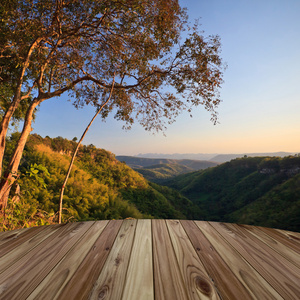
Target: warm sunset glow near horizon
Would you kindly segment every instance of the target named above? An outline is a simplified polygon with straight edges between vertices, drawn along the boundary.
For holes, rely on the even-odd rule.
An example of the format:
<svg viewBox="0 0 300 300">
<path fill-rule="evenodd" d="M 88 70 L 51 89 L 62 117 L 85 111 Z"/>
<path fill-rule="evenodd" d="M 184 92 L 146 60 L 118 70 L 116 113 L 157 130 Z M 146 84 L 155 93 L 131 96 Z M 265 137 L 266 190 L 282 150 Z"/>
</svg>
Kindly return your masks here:
<svg viewBox="0 0 300 300">
<path fill-rule="evenodd" d="M 122 130 L 123 123 L 115 120 L 111 117 L 104 123 L 99 117 L 92 126 L 83 143 L 94 145 L 120 155 L 134 155 L 142 153 L 244 153 L 285 151 L 299 153 L 300 149 L 300 41 L 299 37 L 300 27 L 300 0 L 256 0 L 248 1 L 232 0 L 228 1 L 218 0 L 181 0 L 181 5 L 186 7 L 191 22 L 198 17 L 206 35 L 217 34 L 221 36 L 222 48 L 221 56 L 228 65 L 224 78 L 225 82 L 221 90 L 221 97 L 223 101 L 219 107 L 219 124 L 214 126 L 210 120 L 210 114 L 201 107 L 193 110 L 193 119 L 186 113 L 181 114 L 175 123 L 169 126 L 164 135 L 147 133 L 137 122 L 130 131 Z M 67 100 L 67 94 L 60 98 L 45 101 L 38 112 L 33 132 L 50 137 L 62 136 L 69 139 L 80 136 L 94 113 L 94 109 L 86 107 L 77 111 Z"/>
</svg>

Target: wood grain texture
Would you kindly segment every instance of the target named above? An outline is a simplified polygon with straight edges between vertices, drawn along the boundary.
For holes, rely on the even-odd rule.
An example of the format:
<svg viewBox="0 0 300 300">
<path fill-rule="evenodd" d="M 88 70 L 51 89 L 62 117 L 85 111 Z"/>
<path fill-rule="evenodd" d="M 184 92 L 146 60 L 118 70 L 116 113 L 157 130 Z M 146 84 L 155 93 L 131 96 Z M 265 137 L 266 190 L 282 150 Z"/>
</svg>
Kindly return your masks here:
<svg viewBox="0 0 300 300">
<path fill-rule="evenodd" d="M 52 270 L 48 275 L 37 287 L 28 298 L 28 300 L 33 299 L 39 300 L 40 299 L 57 299 L 58 296 L 67 283 L 74 274 L 81 263 L 108 223 L 108 221 L 97 221 L 90 227 L 81 239 L 67 254 Z"/>
<path fill-rule="evenodd" d="M 164 299 L 169 300 L 173 300 L 177 299 L 180 300 L 184 299 L 188 299 L 187 291 L 183 280 L 173 248 L 165 221 L 163 220 L 156 220 L 152 221 L 153 243 L 153 253 L 155 293 L 155 299 L 157 300 Z"/>
<path fill-rule="evenodd" d="M 233 273 L 229 267 L 224 261 L 213 246 L 207 239 L 194 222 L 185 220 L 180 221 L 193 245 L 209 276 L 212 280 L 216 288 L 222 296 L 222 299 L 232 300 L 236 299 L 237 300 L 244 299 L 242 300 L 252 299 L 250 294 L 243 285 Z"/>
<path fill-rule="evenodd" d="M 37 228 L 36 227 L 32 227 L 30 228 L 26 228 L 18 229 L 10 231 L 0 232 L 0 246 L 4 243 L 5 243 L 12 240 L 16 238 L 18 238 L 18 236 L 23 234 L 27 231 L 31 231 L 33 228 Z"/>
<path fill-rule="evenodd" d="M 122 299 L 125 300 L 129 299 L 132 300 L 154 300 L 154 293 L 153 270 L 152 247 L 151 220 L 138 220 L 135 234 L 133 246 L 127 272 L 126 281 L 123 292 Z"/>
<path fill-rule="evenodd" d="M 299 268 L 300 252 L 299 234 L 291 232 L 261 227 L 201 221 L 153 220 L 114 220 L 110 221 L 95 221 L 38 227 L 0 234 L 0 300 L 22 299 L 35 300 L 61 299 L 68 300 L 95 299 L 118 300 L 147 300 L 168 299 L 172 300 L 215 299 L 230 300 L 239 299 L 243 300 L 254 299 L 300 299 L 300 272 Z"/>
<path fill-rule="evenodd" d="M 241 227 L 231 224 L 211 222 L 211 224 L 243 257 L 245 259 L 260 273 L 265 280 L 269 282 L 278 293 L 285 299 L 296 299 L 300 294 L 300 289 L 299 285 L 300 279 L 300 270 L 298 268 L 265 244 Z"/>
<path fill-rule="evenodd" d="M 49 272 L 68 251 L 73 245 L 86 231 L 93 223 L 88 222 L 83 223 L 70 223 L 64 226 L 58 235 L 51 235 L 31 251 L 21 258 L 17 263 L 12 265 L 11 267 L 0 274 L 0 295 L 1 299 L 26 299 Z"/>
<path fill-rule="evenodd" d="M 59 228 L 58 226 L 48 226 L 46 227 L 37 227 L 31 228 L 34 230 L 25 230 L 24 233 L 17 236 L 13 239 L 8 241 L 4 244 L 0 246 L 0 258 L 1 256 L 0 265 L 0 273 L 4 272 L 10 266 L 15 263 L 39 244 L 51 235 L 56 232 Z"/>
<path fill-rule="evenodd" d="M 107 259 L 98 279 L 94 283 L 93 288 L 89 296 L 90 299 L 121 299 L 127 271 L 129 259 L 131 254 L 132 247 L 136 226 L 137 220 L 124 220 L 122 225 Z"/>
<path fill-rule="evenodd" d="M 242 283 L 251 295 L 253 299 L 258 299 L 256 300 L 265 299 L 283 299 L 279 293 L 249 264 L 246 260 L 242 258 L 238 252 L 224 240 L 224 239 L 208 222 L 200 221 L 195 221 L 196 224 L 204 234 L 225 262 L 230 268 L 235 275 Z"/>
<path fill-rule="evenodd" d="M 43 232 L 45 228 L 41 227 L 34 227 L 29 230 L 21 231 L 14 235 L 7 236 L 7 238 L 1 241 L 0 244 L 0 257 L 1 257 L 5 255 L 12 250 L 15 250 L 16 247 L 22 247 L 22 243 L 27 242 L 33 237 L 35 237 L 39 232 Z M 55 229 L 50 228 L 53 230 Z"/>
<path fill-rule="evenodd" d="M 214 286 L 198 256 L 189 239 L 179 221 L 175 220 L 167 220 L 166 222 L 169 232 L 174 250 L 184 283 L 187 289 L 188 299 L 220 299 Z"/>
<path fill-rule="evenodd" d="M 119 220 L 115 221 L 110 221 L 94 244 L 84 259 L 79 267 L 76 272 L 69 281 L 57 298 L 62 300 L 69 299 L 87 299 L 95 281 L 98 277 L 109 254 L 116 237 L 121 226 L 123 221 Z"/>
<path fill-rule="evenodd" d="M 277 240 L 266 233 L 258 227 L 247 225 L 237 225 L 245 229 L 257 238 L 259 239 L 281 255 L 283 256 L 298 267 L 299 269 L 300 267 L 300 256 L 297 252 L 283 244 L 282 241 Z M 300 245 L 299 247 L 299 252 L 300 250 Z"/>
<path fill-rule="evenodd" d="M 285 230 L 277 229 L 274 230 L 280 232 L 285 235 L 290 239 L 293 240 L 297 243 L 300 244 L 300 232 L 293 232 Z"/>
<path fill-rule="evenodd" d="M 259 229 L 263 231 L 278 241 L 279 241 L 293 250 L 299 254 L 300 254 L 300 240 L 295 233 L 282 231 L 280 230 L 276 230 L 269 228 L 259 227 Z"/>
</svg>

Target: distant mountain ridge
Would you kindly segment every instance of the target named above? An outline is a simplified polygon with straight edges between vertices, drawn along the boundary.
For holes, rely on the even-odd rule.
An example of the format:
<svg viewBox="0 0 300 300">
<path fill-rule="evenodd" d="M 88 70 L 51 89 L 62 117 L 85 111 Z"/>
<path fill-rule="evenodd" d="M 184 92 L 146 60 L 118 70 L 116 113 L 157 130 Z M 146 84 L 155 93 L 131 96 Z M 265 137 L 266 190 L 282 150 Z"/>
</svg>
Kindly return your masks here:
<svg viewBox="0 0 300 300">
<path fill-rule="evenodd" d="M 189 168 L 191 171 L 196 170 L 200 170 L 204 169 L 218 165 L 218 163 L 206 160 L 201 160 L 181 159 L 177 159 L 155 158 L 147 158 L 131 156 L 116 156 L 116 159 L 122 162 L 124 162 L 130 167 L 135 169 L 144 168 L 156 165 L 163 164 L 177 164 L 182 165 Z"/>
<path fill-rule="evenodd" d="M 141 153 L 135 156 L 136 157 L 144 158 L 167 159 L 177 159 L 175 160 L 181 159 L 202 160 L 206 160 L 208 161 L 221 163 L 229 161 L 233 159 L 244 157 L 245 155 L 249 157 L 259 157 L 264 156 L 279 157 L 283 157 L 296 154 L 296 152 L 286 152 L 281 151 L 277 152 L 273 152 L 255 153 L 250 153 L 230 154 L 226 154 L 210 153 L 212 154 L 204 153 L 182 153 L 184 154 L 176 153 L 172 154 L 154 153 L 149 153 L 141 154 Z"/>
<path fill-rule="evenodd" d="M 271 152 L 269 153 L 253 153 L 235 154 L 219 154 L 213 157 L 210 161 L 221 163 L 227 162 L 234 159 L 239 158 L 246 157 L 244 156 L 251 157 L 284 157 L 296 154 L 297 153 L 285 152 Z"/>
<path fill-rule="evenodd" d="M 182 153 L 184 154 L 176 153 L 171 154 L 157 153 L 143 153 L 145 154 L 139 153 L 141 154 L 134 155 L 135 157 L 163 159 L 177 159 L 175 160 L 182 159 L 201 160 L 210 160 L 215 156 L 219 154 L 217 153 L 212 153 L 208 154 L 204 153 Z"/>
</svg>

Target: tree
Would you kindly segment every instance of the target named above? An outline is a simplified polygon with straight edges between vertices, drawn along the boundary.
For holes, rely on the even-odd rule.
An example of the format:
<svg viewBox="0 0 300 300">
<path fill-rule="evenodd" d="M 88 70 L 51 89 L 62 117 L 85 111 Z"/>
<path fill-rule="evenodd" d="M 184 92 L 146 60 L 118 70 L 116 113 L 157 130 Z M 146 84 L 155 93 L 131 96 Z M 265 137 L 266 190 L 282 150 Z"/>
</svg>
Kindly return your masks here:
<svg viewBox="0 0 300 300">
<path fill-rule="evenodd" d="M 78 143 L 77 144 L 71 159 L 69 167 L 62 186 L 60 196 L 59 203 L 59 207 L 58 220 L 59 224 L 61 224 L 62 214 L 62 206 L 64 190 L 71 172 L 74 161 L 80 146 L 87 132 L 92 124 L 96 118 L 104 108 L 109 102 L 112 96 L 113 89 L 114 87 L 115 77 L 114 75 L 113 82 L 110 93 L 107 99 L 103 101 L 104 102 L 100 105 L 92 119 L 87 126 L 82 135 Z"/>
<path fill-rule="evenodd" d="M 180 7 L 177 0 L 25 0 L 12 0 L 0 4 L 0 26 L 2 30 L 0 50 L 0 72 L 1 84 L 5 84 L 5 75 L 11 64 L 14 71 L 10 74 L 14 83 L 10 99 L 0 124 L 0 172 L 2 176 L 0 187 L 0 209 L 5 209 L 11 186 L 15 179 L 24 147 L 30 131 L 35 109 L 45 100 L 59 96 L 66 92 L 74 99 L 74 106 L 80 107 L 86 104 L 99 105 L 98 99 L 103 99 L 108 95 L 113 83 L 112 79 L 115 73 L 114 93 L 110 102 L 100 113 L 104 119 L 111 111 L 117 120 L 124 120 L 129 128 L 136 118 L 148 130 L 163 130 L 166 122 L 170 123 L 184 109 L 191 111 L 193 106 L 203 105 L 211 113 L 213 121 L 217 119 L 216 108 L 220 102 L 218 90 L 222 82 L 223 64 L 219 56 L 220 41 L 218 36 L 203 37 L 197 26 L 188 29 L 185 10 Z M 3 156 L 5 151 L 5 140 L 10 121 L 22 106 L 25 117 L 23 128 L 15 149 L 6 169 L 2 171 Z M 185 41 L 180 41 L 180 35 L 186 27 L 187 31 Z"/>
</svg>

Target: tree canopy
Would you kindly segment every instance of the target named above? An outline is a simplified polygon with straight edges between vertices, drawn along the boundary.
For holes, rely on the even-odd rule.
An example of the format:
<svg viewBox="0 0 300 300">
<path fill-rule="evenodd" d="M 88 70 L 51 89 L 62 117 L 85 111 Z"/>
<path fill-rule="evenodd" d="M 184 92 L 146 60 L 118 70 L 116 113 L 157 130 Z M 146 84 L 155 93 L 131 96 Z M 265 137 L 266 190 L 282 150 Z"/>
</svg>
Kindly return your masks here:
<svg viewBox="0 0 300 300">
<path fill-rule="evenodd" d="M 0 40 L 0 78 L 1 82 L 0 97 L 5 100 L 5 105 L 0 105 L 4 113 L 0 126 L 0 168 L 5 150 L 5 140 L 9 123 L 21 108 L 24 118 L 24 126 L 14 153 L 3 176 L 0 188 L 1 207 L 5 206 L 7 196 L 20 162 L 21 155 L 31 128 L 33 114 L 37 106 L 44 101 L 67 92 L 72 96 L 76 107 L 91 104 L 98 107 L 105 102 L 115 77 L 114 92 L 111 99 L 102 112 L 103 119 L 112 111 L 116 119 L 125 121 L 129 127 L 136 119 L 148 130 L 163 130 L 166 122 L 171 122 L 184 109 L 191 111 L 193 106 L 203 105 L 211 113 L 213 122 L 217 119 L 216 108 L 220 102 L 219 94 L 224 66 L 220 57 L 220 41 L 218 36 L 205 37 L 196 25 L 190 29 L 185 11 L 176 0 L 28 0 L 11 0 L 0 4 Z M 181 40 L 184 29 L 186 38 Z"/>
</svg>

